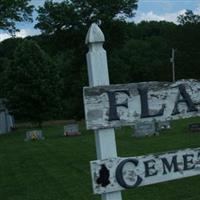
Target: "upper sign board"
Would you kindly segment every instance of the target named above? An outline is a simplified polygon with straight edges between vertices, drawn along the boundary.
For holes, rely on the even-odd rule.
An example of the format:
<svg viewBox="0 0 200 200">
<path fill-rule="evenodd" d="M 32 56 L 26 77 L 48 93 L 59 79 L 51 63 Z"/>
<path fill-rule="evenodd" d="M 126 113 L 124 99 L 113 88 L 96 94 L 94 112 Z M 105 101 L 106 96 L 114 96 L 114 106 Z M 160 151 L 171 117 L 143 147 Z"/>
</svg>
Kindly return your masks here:
<svg viewBox="0 0 200 200">
<path fill-rule="evenodd" d="M 191 79 L 189 80 L 181 80 L 174 83 L 164 82 L 152 82 L 134 83 L 119 85 L 113 85 L 93 87 L 84 87 L 84 102 L 86 119 L 87 129 L 97 130 L 96 129 L 119 127 L 117 126 L 134 125 L 138 121 L 150 121 L 154 119 L 158 121 L 163 121 L 196 116 L 200 116 L 200 81 Z"/>
</svg>

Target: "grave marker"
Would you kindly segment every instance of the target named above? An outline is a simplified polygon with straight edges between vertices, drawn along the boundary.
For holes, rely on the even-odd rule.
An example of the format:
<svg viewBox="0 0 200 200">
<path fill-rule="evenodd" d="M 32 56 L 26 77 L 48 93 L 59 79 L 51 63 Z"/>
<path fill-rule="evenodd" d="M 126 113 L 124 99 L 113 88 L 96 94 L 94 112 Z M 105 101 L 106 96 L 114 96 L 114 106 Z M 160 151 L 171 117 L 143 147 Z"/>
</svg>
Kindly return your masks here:
<svg viewBox="0 0 200 200">
<path fill-rule="evenodd" d="M 200 132 L 200 123 L 193 123 L 189 124 L 188 129 L 189 127 L 189 131 L 196 132 Z"/>
<path fill-rule="evenodd" d="M 139 122 L 135 124 L 134 129 L 134 136 L 137 137 L 141 137 L 148 136 L 157 135 L 155 124 L 155 122 L 153 121 L 148 121 L 144 122 Z"/>
<path fill-rule="evenodd" d="M 77 136 L 81 134 L 79 130 L 79 125 L 74 121 L 68 124 L 69 125 L 64 126 L 64 136 Z"/>
<path fill-rule="evenodd" d="M 156 128 L 158 132 L 164 130 L 170 129 L 171 127 L 170 121 L 162 121 L 164 122 L 160 121 L 158 122 L 157 123 L 157 128 Z"/>
<path fill-rule="evenodd" d="M 0 134 L 4 134 L 10 132 L 13 128 L 14 130 L 14 118 L 13 116 L 9 114 L 9 112 L 4 103 L 4 99 L 0 99 Z"/>
<path fill-rule="evenodd" d="M 26 136 L 25 141 L 36 140 L 44 140 L 44 138 L 41 130 L 31 130 L 33 131 L 28 131 L 26 132 Z"/>
</svg>

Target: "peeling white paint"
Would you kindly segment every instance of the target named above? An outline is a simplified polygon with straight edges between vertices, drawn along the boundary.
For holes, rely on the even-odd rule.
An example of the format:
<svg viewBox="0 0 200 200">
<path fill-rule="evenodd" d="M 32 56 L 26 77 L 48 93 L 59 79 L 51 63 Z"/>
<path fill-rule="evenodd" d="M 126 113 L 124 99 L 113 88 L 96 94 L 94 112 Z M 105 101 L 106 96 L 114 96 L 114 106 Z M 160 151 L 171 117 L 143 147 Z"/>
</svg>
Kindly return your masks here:
<svg viewBox="0 0 200 200">
<path fill-rule="evenodd" d="M 116 170 L 120 163 L 125 160 L 129 159 L 133 159 L 138 161 L 138 165 L 136 166 L 128 161 L 123 168 L 123 177 L 126 183 L 130 185 L 134 186 L 138 177 L 141 177 L 142 181 L 137 187 L 158 183 L 182 178 L 187 177 L 198 175 L 200 174 L 200 148 L 194 149 L 188 149 L 170 152 L 152 155 L 134 157 L 120 158 L 121 157 L 102 160 L 90 161 L 92 179 L 93 189 L 94 194 L 100 194 L 127 189 L 119 185 L 116 176 Z M 106 187 L 102 187 L 101 185 L 96 182 L 100 175 L 99 171 L 100 171 L 102 165 L 105 165 L 109 172 L 109 183 Z M 172 165 L 171 171 L 167 170 L 166 165 L 164 169 L 162 159 L 166 159 L 170 165 L 174 156 L 179 170 L 175 172 L 173 164 Z M 147 177 L 145 176 L 147 169 L 144 164 L 145 162 L 149 162 L 148 167 L 149 165 L 149 173 L 152 175 Z M 184 161 L 184 156 L 187 158 Z M 192 169 L 186 169 L 186 167 Z"/>
<path fill-rule="evenodd" d="M 134 125 L 138 121 L 152 121 L 152 119 L 158 121 L 175 120 L 173 119 L 187 118 L 196 116 L 200 116 L 200 82 L 196 80 L 191 79 L 187 80 L 181 80 L 174 83 L 164 82 L 153 82 L 135 83 L 120 85 L 116 85 L 93 87 L 84 87 L 84 94 L 85 114 L 87 129 L 91 129 L 95 130 L 98 129 L 116 127 L 130 125 Z M 118 103 L 128 100 L 128 108 L 122 107 L 117 107 L 118 116 L 119 116 L 121 120 L 109 121 L 108 117 L 109 107 L 109 102 L 107 92 L 110 91 L 122 90 L 127 89 L 130 93 L 130 97 L 122 93 L 118 93 L 116 97 Z M 164 113 L 162 116 L 143 118 L 141 118 L 141 105 L 140 96 L 138 92 L 138 87 L 148 86 L 148 101 L 150 114 L 154 114 L 156 112 L 161 108 L 164 103 L 165 106 Z M 198 111 L 192 112 L 187 112 L 188 108 L 186 103 L 179 103 L 178 107 L 181 114 L 172 115 L 173 110 L 178 96 L 180 92 L 179 91 L 178 86 L 183 84 L 192 101 L 195 105 Z"/>
</svg>

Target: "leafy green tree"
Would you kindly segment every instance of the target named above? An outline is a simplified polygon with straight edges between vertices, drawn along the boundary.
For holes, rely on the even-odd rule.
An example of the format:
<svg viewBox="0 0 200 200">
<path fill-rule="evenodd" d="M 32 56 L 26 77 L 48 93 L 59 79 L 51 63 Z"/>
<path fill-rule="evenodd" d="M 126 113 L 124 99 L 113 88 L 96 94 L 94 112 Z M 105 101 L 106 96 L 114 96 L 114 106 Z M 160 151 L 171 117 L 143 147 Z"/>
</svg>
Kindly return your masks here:
<svg viewBox="0 0 200 200">
<path fill-rule="evenodd" d="M 54 60 L 57 68 L 60 73 L 60 78 L 62 82 L 62 91 L 61 96 L 62 108 L 62 114 L 63 118 L 68 119 L 72 118 L 77 119 L 78 119 L 82 118 L 83 114 L 82 90 L 82 89 L 86 84 L 87 86 L 87 70 L 86 66 L 81 64 L 75 55 L 76 55 L 74 51 L 75 50 L 67 50 L 60 53 L 54 58 Z"/>
<path fill-rule="evenodd" d="M 200 15 L 198 15 L 194 14 L 192 10 L 186 10 L 184 14 L 178 16 L 177 21 L 182 25 L 189 23 L 195 24 L 200 23 Z"/>
<path fill-rule="evenodd" d="M 169 81 L 170 77 L 169 56 L 170 50 L 164 38 L 155 36 L 157 37 L 152 37 L 147 40 L 141 40 L 131 39 L 127 41 L 123 47 L 119 50 L 115 50 L 111 55 L 109 60 L 110 68 L 110 74 L 111 82 L 114 83 L 140 82 L 143 81 Z"/>
<path fill-rule="evenodd" d="M 7 81 L 7 77 L 6 76 L 5 71 L 9 66 L 13 58 L 13 55 L 16 48 L 16 46 L 22 42 L 22 39 L 20 38 L 10 38 L 6 40 L 5 40 L 0 43 L 0 87 L 0 98 L 5 98 L 5 94 L 6 88 L 5 90 L 5 85 Z"/>
<path fill-rule="evenodd" d="M 43 31 L 42 32 L 50 34 L 54 33 L 58 31 L 71 29 L 71 28 L 76 26 L 79 24 L 80 24 L 78 13 L 76 13 L 72 5 L 69 1 L 58 2 L 54 2 L 51 0 L 49 1 L 45 1 L 44 6 L 42 7 L 40 6 L 38 10 L 38 15 L 37 20 L 40 22 L 35 25 L 35 28 L 38 28 Z"/>
<path fill-rule="evenodd" d="M 10 65 L 5 72 L 7 77 L 7 81 L 6 85 L 8 105 L 14 116 L 18 119 L 30 121 L 41 125 L 44 120 L 51 119 L 55 116 L 59 117 L 60 107 L 60 78 L 58 73 L 52 61 L 48 56 L 34 41 L 24 40 L 16 49 L 13 62 Z"/>
<path fill-rule="evenodd" d="M 5 84 L 7 80 L 7 78 L 5 74 L 5 69 L 9 67 L 10 61 L 10 60 L 5 57 L 0 57 L 0 87 L 1 85 L 0 90 L 0 99 L 5 97 L 6 91 Z"/>
<path fill-rule="evenodd" d="M 31 15 L 33 10 L 33 6 L 29 4 L 30 2 L 30 0 L 1 0 L 0 5 L 0 29 L 5 30 L 12 34 L 13 34 L 18 30 L 15 25 L 16 22 L 28 21 L 32 21 Z"/>
<path fill-rule="evenodd" d="M 199 52 L 200 46 L 200 42 L 196 42 L 200 40 L 200 23 L 196 24 L 188 23 L 185 24 L 177 27 L 177 30 L 175 34 L 174 32 L 175 39 L 176 37 L 175 48 L 177 49 L 175 53 L 175 59 L 176 69 L 177 79 L 188 78 L 192 78 L 199 79 L 200 70 L 199 65 L 200 67 L 200 50 Z"/>
<path fill-rule="evenodd" d="M 12 37 L 10 38 L 9 38 L 5 40 L 3 40 L 0 44 L 0 57 L 9 59 L 10 60 L 12 59 L 16 48 L 23 40 L 22 38 L 16 38 Z M 1 62 L 0 64 L 1 66 Z"/>
<path fill-rule="evenodd" d="M 72 1 L 68 0 L 64 0 L 61 2 L 54 2 L 51 0 L 46 0 L 43 7 L 39 7 L 37 20 L 39 21 L 35 27 L 40 29 L 44 33 L 50 34 L 54 33 L 58 31 L 69 30 L 73 29 L 74 30 L 80 29 L 81 27 L 89 24 L 95 21 L 100 20 L 104 23 L 107 21 L 112 21 L 117 18 L 120 20 L 124 20 L 125 17 L 130 17 L 134 15 L 133 10 L 137 8 L 137 0 L 109 0 L 111 1 L 104 0 L 100 1 L 94 0 L 74 0 Z"/>
</svg>

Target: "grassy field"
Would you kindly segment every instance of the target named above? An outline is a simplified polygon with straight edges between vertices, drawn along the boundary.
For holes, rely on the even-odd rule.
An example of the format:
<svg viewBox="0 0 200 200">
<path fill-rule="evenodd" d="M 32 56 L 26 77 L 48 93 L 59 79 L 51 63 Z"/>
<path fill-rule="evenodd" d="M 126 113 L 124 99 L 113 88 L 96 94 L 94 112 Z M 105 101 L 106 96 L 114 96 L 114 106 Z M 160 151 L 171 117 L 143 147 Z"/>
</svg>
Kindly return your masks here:
<svg viewBox="0 0 200 200">
<path fill-rule="evenodd" d="M 55 125 L 44 127 L 43 129 L 45 140 L 39 141 L 32 141 L 26 142 L 24 141 L 26 129 L 19 129 L 11 134 L 3 135 L 0 136 L 0 199 L 3 200 L 90 200 L 100 200 L 100 196 L 92 194 L 91 180 L 89 166 L 89 160 L 96 160 L 95 150 L 94 133 L 85 131 L 83 123 L 81 126 L 82 135 L 79 137 L 63 137 L 63 125 Z M 116 131 L 116 135 L 118 151 L 118 155 L 123 157 L 128 156 L 140 155 L 177 149 L 183 149 L 191 147 L 200 147 L 200 133 L 188 134 L 187 127 L 190 122 L 200 122 L 200 118 L 194 118 L 192 119 L 180 120 L 172 122 L 172 130 L 163 132 L 158 136 L 142 138 L 137 139 L 131 136 L 132 132 L 130 128 L 124 128 Z M 179 180 L 123 191 L 123 200 L 200 200 L 200 176 Z"/>
</svg>

